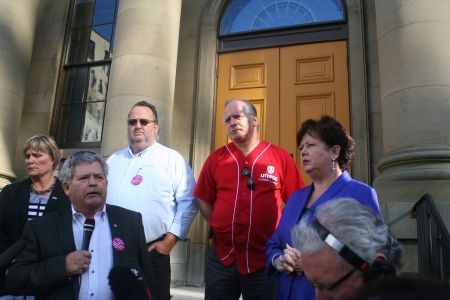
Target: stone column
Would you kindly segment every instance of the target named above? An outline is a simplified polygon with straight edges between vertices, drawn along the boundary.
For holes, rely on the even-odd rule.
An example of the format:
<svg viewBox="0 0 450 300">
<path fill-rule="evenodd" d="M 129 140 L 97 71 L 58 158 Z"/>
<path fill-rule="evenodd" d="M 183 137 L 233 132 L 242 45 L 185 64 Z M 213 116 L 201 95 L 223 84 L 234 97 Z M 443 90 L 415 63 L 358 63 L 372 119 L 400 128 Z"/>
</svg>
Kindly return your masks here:
<svg viewBox="0 0 450 300">
<path fill-rule="evenodd" d="M 39 5 L 39 0 L 17 0 L 15 1 L 0 1 L 0 189 L 5 185 L 9 183 L 16 178 L 12 170 L 14 155 L 20 123 L 26 86 L 26 81 L 31 60 L 35 30 Z"/>
<path fill-rule="evenodd" d="M 393 221 L 410 210 L 415 202 L 425 193 L 430 193 L 438 204 L 450 209 L 450 173 L 450 62 L 449 58 L 450 48 L 450 0 L 425 1 L 403 0 L 388 1 L 378 0 L 375 2 L 377 29 L 378 51 L 380 74 L 380 96 L 382 105 L 383 157 L 378 163 L 378 168 L 382 175 L 375 180 L 374 185 L 378 193 L 384 217 L 387 222 Z M 416 238 L 416 224 L 408 216 L 393 224 L 392 228 L 399 238 L 410 239 Z"/>
<path fill-rule="evenodd" d="M 170 139 L 177 58 L 179 30 L 182 0 L 150 1 L 128 0 L 119 2 L 116 36 L 110 77 L 102 143 L 102 155 L 108 156 L 118 149 L 125 147 L 127 143 L 127 130 L 126 122 L 127 114 L 132 105 L 138 101 L 145 100 L 149 101 L 157 107 L 160 126 L 160 142 L 166 145 L 170 143 Z"/>
</svg>

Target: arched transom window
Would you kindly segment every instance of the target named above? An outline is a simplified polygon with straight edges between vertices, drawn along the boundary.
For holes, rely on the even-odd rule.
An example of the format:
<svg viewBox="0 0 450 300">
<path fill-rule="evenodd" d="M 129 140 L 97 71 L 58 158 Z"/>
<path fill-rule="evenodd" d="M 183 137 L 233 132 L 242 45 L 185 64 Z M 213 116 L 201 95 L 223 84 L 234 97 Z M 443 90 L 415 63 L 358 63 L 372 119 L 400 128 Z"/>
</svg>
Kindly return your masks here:
<svg viewBox="0 0 450 300">
<path fill-rule="evenodd" d="M 235 0 L 228 3 L 221 20 L 219 35 L 224 36 L 234 34 L 273 29 L 285 28 L 337 22 L 345 21 L 345 9 L 341 0 Z"/>
</svg>

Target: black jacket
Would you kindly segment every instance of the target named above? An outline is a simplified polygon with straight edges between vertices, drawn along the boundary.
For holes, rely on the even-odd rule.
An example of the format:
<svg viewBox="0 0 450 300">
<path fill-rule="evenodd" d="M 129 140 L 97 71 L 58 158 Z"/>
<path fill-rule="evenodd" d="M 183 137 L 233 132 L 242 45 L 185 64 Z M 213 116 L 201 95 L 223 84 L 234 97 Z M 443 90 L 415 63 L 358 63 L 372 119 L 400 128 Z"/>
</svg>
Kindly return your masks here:
<svg viewBox="0 0 450 300">
<path fill-rule="evenodd" d="M 77 299 L 78 280 L 70 278 L 66 275 L 65 264 L 66 255 L 76 250 L 72 226 L 72 212 L 69 207 L 63 211 L 55 212 L 31 221 L 25 227 L 22 238 L 26 241 L 25 250 L 21 252 L 7 272 L 6 279 L 8 290 L 16 294 L 35 295 L 37 300 L 44 299 Z M 120 238 L 125 246 L 122 252 L 113 247 L 113 265 L 118 266 L 132 259 L 138 262 L 150 287 L 150 291 L 154 291 L 153 282 L 153 272 L 146 245 L 141 214 L 114 205 L 106 205 L 106 209 L 112 238 Z"/>
<path fill-rule="evenodd" d="M 0 194 L 0 253 L 3 253 L 9 247 L 19 239 L 28 220 L 28 209 L 31 187 L 31 179 L 26 179 L 24 180 L 13 183 L 4 187 Z M 44 212 L 44 215 L 51 212 L 70 207 L 70 202 L 63 190 L 61 182 L 57 179 L 56 180 L 55 185 L 50 196 Z M 8 265 L 0 266 L 0 295 L 6 295 L 5 286 L 4 272 L 7 266 Z"/>
</svg>

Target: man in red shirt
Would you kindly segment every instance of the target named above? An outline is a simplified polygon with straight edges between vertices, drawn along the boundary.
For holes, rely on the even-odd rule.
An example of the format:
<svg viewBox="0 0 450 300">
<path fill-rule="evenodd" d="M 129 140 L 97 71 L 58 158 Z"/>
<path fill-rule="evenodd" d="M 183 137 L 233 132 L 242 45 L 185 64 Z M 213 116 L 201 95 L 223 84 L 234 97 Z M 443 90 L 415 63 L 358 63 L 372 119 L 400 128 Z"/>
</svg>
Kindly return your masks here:
<svg viewBox="0 0 450 300">
<path fill-rule="evenodd" d="M 232 142 L 216 150 L 209 156 L 202 169 L 194 194 L 199 200 L 201 213 L 211 226 L 213 233 L 213 243 L 209 252 L 205 277 L 205 299 L 238 299 L 242 293 L 244 299 L 275 299 L 275 281 L 265 275 L 265 263 L 264 246 L 269 237 L 273 234 L 282 213 L 282 202 L 286 202 L 290 194 L 304 185 L 295 163 L 286 150 L 259 139 L 257 114 L 254 106 L 251 102 L 243 100 L 228 100 L 225 105 L 224 120 L 229 137 Z"/>
</svg>

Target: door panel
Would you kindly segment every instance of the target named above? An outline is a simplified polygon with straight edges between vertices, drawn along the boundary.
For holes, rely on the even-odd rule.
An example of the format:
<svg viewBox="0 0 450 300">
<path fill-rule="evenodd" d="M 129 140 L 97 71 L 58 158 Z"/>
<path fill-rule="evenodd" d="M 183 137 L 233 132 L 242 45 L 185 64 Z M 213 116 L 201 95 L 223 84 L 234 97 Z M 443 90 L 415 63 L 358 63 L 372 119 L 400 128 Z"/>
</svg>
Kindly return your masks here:
<svg viewBox="0 0 450 300">
<path fill-rule="evenodd" d="M 279 48 L 272 48 L 270 49 L 253 50 L 247 51 L 221 54 L 219 57 L 218 74 L 218 85 L 215 124 L 215 148 L 225 145 L 228 141 L 226 130 L 222 119 L 223 115 L 225 101 L 229 99 L 242 99 L 249 100 L 256 106 L 259 123 L 259 132 L 261 140 L 266 140 L 279 145 Z M 269 127 L 265 126 L 270 123 Z"/>
<path fill-rule="evenodd" d="M 215 136 L 215 149 L 228 142 L 227 134 L 222 120 L 224 104 L 227 99 L 236 98 L 251 100 L 256 106 L 260 125 L 260 138 L 281 146 L 294 156 L 300 171 L 300 154 L 296 147 L 296 134 L 302 122 L 309 118 L 319 118 L 325 114 L 332 116 L 341 122 L 348 132 L 350 127 L 349 112 L 347 59 L 347 50 L 346 41 L 330 42 L 227 53 L 219 54 L 217 104 L 216 109 Z M 306 173 L 301 172 L 306 184 L 311 182 Z"/>
<path fill-rule="evenodd" d="M 295 153 L 294 157 L 305 181 L 309 183 L 311 182 L 307 174 L 303 172 L 300 163 L 300 154 L 296 147 L 296 134 L 302 122 L 310 118 L 319 118 L 325 114 L 332 116 L 341 122 L 349 133 L 349 109 L 347 63 L 347 50 L 345 41 L 332 42 L 284 47 L 280 49 L 280 114 L 284 117 L 280 118 L 280 145 L 291 153 Z"/>
</svg>

